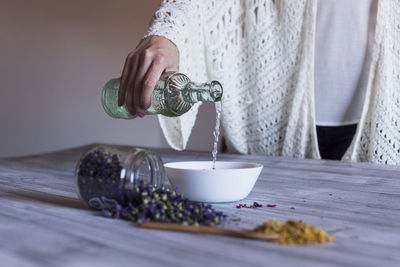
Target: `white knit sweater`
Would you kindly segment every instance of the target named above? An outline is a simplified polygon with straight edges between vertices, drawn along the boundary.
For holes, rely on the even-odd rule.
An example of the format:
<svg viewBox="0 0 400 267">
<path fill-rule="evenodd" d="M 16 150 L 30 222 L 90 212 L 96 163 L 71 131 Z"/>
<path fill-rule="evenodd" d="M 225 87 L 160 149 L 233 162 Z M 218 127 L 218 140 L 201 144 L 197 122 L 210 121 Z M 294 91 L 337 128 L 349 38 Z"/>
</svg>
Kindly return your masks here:
<svg viewBox="0 0 400 267">
<path fill-rule="evenodd" d="M 179 52 L 179 69 L 193 80 L 200 81 L 215 79 L 223 83 L 224 90 L 222 117 L 222 125 L 229 152 L 252 153 L 282 156 L 320 158 L 317 142 L 315 126 L 314 95 L 314 44 L 317 0 L 163 0 L 160 9 L 156 12 L 151 25 L 145 36 L 154 35 L 164 36 L 176 44 Z M 388 164 L 400 164 L 400 2 L 396 0 L 379 0 L 376 31 L 368 85 L 362 116 L 352 143 L 342 160 L 349 161 L 364 161 Z M 176 118 L 158 117 L 168 143 L 175 149 L 184 149 L 195 121 L 199 104 L 183 116 Z"/>
</svg>

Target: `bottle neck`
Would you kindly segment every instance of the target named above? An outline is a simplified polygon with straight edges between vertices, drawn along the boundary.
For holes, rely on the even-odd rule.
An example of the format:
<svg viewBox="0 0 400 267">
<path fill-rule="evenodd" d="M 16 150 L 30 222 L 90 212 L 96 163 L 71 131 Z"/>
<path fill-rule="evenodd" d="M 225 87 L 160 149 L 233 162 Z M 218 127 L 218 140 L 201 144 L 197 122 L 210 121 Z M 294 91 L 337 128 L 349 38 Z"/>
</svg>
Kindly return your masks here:
<svg viewBox="0 0 400 267">
<path fill-rule="evenodd" d="M 182 97 L 185 102 L 194 103 L 202 101 L 203 102 L 217 102 L 221 100 L 223 93 L 223 89 L 221 85 L 218 81 L 213 81 L 206 83 L 199 83 L 191 82 L 187 83 L 181 93 Z"/>
</svg>

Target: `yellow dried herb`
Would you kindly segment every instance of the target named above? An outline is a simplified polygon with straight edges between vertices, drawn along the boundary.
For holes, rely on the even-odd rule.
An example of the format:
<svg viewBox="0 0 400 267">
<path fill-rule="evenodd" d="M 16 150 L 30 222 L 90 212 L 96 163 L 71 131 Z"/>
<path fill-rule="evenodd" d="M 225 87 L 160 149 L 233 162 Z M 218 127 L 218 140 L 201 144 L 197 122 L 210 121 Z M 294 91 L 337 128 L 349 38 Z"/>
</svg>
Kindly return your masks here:
<svg viewBox="0 0 400 267">
<path fill-rule="evenodd" d="M 280 235 L 279 239 L 273 242 L 284 244 L 312 245 L 322 243 L 329 242 L 335 240 L 334 236 L 326 233 L 319 228 L 308 224 L 301 221 L 297 221 L 293 220 L 283 221 L 269 220 L 262 225 L 258 226 L 253 231 L 267 234 L 276 233 Z"/>
</svg>

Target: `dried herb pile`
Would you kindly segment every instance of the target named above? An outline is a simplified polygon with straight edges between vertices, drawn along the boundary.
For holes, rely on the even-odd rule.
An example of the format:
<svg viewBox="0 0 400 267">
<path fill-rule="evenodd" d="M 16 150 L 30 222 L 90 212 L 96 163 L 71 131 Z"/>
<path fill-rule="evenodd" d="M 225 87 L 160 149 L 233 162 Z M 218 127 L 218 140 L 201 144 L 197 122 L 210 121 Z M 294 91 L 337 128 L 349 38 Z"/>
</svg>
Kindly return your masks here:
<svg viewBox="0 0 400 267">
<path fill-rule="evenodd" d="M 269 220 L 262 225 L 255 228 L 254 231 L 256 232 L 272 234 L 270 233 L 276 233 L 280 235 L 279 239 L 273 242 L 283 244 L 313 245 L 316 244 L 329 242 L 335 240 L 334 236 L 326 233 L 319 228 L 308 224 L 301 221 L 290 220 L 286 221 L 281 221 Z"/>
<path fill-rule="evenodd" d="M 163 187 L 161 188 L 156 187 L 142 181 L 140 181 L 136 187 L 137 198 L 126 205 L 118 205 L 110 210 L 103 210 L 103 214 L 108 217 L 125 219 L 137 222 L 151 221 L 156 222 L 162 222 L 175 223 L 189 225 L 203 225 L 212 226 L 221 223 L 226 217 L 223 212 L 214 210 L 211 205 L 206 205 L 203 203 L 190 201 L 184 198 L 182 194 L 174 190 L 169 190 Z"/>
</svg>

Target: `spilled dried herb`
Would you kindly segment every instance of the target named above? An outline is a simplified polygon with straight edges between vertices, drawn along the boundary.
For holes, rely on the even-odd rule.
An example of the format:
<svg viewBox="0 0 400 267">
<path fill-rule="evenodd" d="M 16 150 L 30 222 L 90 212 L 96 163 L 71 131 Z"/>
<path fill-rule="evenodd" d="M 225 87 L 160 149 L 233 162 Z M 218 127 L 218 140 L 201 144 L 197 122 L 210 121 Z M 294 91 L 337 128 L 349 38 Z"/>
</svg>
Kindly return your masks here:
<svg viewBox="0 0 400 267">
<path fill-rule="evenodd" d="M 263 207 L 263 205 L 256 202 L 254 202 L 253 205 L 249 205 L 249 206 L 246 204 L 240 204 L 236 205 L 236 208 L 240 209 L 241 208 L 259 208 Z M 273 207 L 271 208 L 278 206 L 274 204 L 272 205 L 273 204 L 268 204 L 264 206 L 267 207 L 271 207 L 269 208 Z"/>
<path fill-rule="evenodd" d="M 139 181 L 135 187 L 136 195 L 135 199 L 124 205 L 117 204 L 114 208 L 106 209 L 102 211 L 105 216 L 115 218 L 120 218 L 140 223 L 148 221 L 157 222 L 177 223 L 187 225 L 204 225 L 211 226 L 216 225 L 225 220 L 226 216 L 223 212 L 214 210 L 211 205 L 198 202 L 194 202 L 187 199 L 180 193 L 175 190 L 170 190 L 163 187 L 156 187 L 142 181 Z"/>
<path fill-rule="evenodd" d="M 308 224 L 301 221 L 290 220 L 286 221 L 281 221 L 269 220 L 262 225 L 255 228 L 254 230 L 255 232 L 271 234 L 274 233 L 279 234 L 280 238 L 273 242 L 284 244 L 312 245 L 316 244 L 329 242 L 335 240 L 334 236 L 326 233 L 319 228 Z"/>
<path fill-rule="evenodd" d="M 264 206 L 256 202 L 254 202 L 253 205 L 246 206 L 248 205 L 246 204 L 240 204 L 236 205 L 236 208 L 240 209 L 241 208 L 257 208 L 262 207 Z"/>
</svg>

